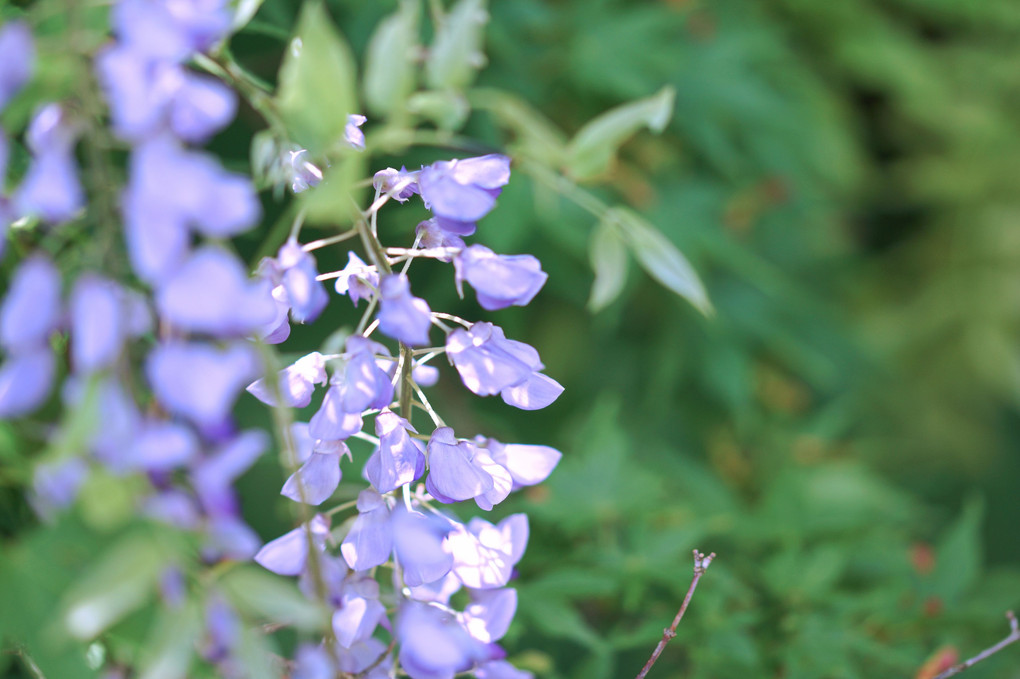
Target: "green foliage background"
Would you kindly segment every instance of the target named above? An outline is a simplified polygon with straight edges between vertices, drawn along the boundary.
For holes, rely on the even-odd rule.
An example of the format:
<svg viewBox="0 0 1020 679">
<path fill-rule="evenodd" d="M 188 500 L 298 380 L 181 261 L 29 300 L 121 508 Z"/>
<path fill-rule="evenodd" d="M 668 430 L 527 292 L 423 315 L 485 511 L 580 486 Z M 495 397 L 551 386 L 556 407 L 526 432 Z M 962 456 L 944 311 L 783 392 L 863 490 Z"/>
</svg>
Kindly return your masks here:
<svg viewBox="0 0 1020 679">
<path fill-rule="evenodd" d="M 1004 610 L 1020 605 L 1020 411 L 1020 5 L 1010 0 L 660 0 L 492 0 L 480 86 L 514 92 L 569 134 L 606 109 L 673 85 L 677 93 L 673 118 L 660 136 L 641 131 L 590 189 L 608 201 L 631 203 L 685 253 L 705 282 L 715 313 L 705 317 L 631 264 L 622 296 L 597 314 L 585 310 L 592 281 L 587 252 L 594 219 L 518 172 L 476 238 L 499 252 L 532 252 L 541 259 L 550 281 L 532 306 L 499 314 L 508 335 L 534 344 L 567 392 L 545 412 L 522 413 L 468 396 L 448 371 L 432 399 L 458 432 L 487 432 L 502 440 L 556 445 L 565 456 L 554 476 L 499 509 L 529 512 L 533 532 L 519 581 L 520 609 L 507 643 L 513 660 L 547 678 L 605 679 L 635 675 L 673 615 L 690 582 L 692 548 L 718 553 L 679 632 L 651 676 L 715 679 L 726 677 L 832 678 L 911 677 L 934 651 L 948 643 L 967 656 L 1005 635 Z M 0 614 L 9 627 L 43 627 L 88 560 L 109 538 L 68 520 L 46 533 L 34 525 L 18 483 L 5 476 L 0 521 L 5 556 Z M 231 42 L 238 61 L 261 78 L 274 80 L 299 7 L 289 0 L 265 0 L 252 24 Z M 291 526 L 278 463 L 269 455 L 241 481 L 246 516 L 266 540 Z M 373 28 L 397 3 L 336 0 L 327 4 L 360 64 Z M 237 166 L 246 166 L 251 136 L 265 124 L 247 109 L 213 147 Z M 477 317 L 473 301 L 458 301 L 448 271 L 439 268 L 415 289 L 435 308 Z M 311 350 L 350 316 L 342 300 L 333 300 L 324 318 L 291 339 L 287 350 Z M 498 149 L 508 143 L 489 116 L 472 115 L 463 134 Z M 1016 648 L 970 671 L 973 678 L 1019 677 Z M 32 456 L 4 429 L 0 453 L 16 462 Z M 391 159 L 411 166 L 451 154 L 433 149 Z M 385 228 L 394 237 L 417 222 L 397 211 Z M 0 659 L 10 677 L 28 676 L 15 655 Z M 263 231 L 241 242 L 252 258 L 266 237 Z M 320 258 L 320 269 L 343 264 L 344 251 Z M 254 423 L 265 415 L 250 403 L 241 415 Z"/>
</svg>

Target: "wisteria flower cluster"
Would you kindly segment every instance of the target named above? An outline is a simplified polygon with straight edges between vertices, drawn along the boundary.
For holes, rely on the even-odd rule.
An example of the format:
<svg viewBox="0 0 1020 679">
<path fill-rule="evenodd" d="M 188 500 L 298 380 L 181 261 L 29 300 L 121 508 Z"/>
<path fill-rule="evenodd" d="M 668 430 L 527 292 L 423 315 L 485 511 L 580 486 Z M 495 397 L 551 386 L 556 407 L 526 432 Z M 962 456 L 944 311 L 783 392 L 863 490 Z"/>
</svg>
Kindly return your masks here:
<svg viewBox="0 0 1020 679">
<path fill-rule="evenodd" d="M 368 487 L 357 496 L 355 518 L 337 531 L 330 531 L 331 509 L 261 548 L 254 560 L 273 572 L 299 577 L 308 595 L 314 597 L 316 576 L 325 580 L 325 595 L 332 608 L 333 653 L 347 671 L 363 671 L 369 662 L 377 663 L 369 676 L 389 676 L 390 662 L 374 632 L 384 626 L 397 639 L 399 665 L 413 678 L 449 677 L 471 669 L 479 677 L 525 677 L 506 662 L 496 642 L 505 634 L 516 608 L 516 591 L 508 586 L 528 540 L 527 516 L 515 513 L 495 525 L 479 517 L 464 524 L 440 506 L 470 500 L 489 511 L 516 489 L 543 481 L 558 463 L 560 452 L 545 446 L 502 443 L 485 437 L 459 438 L 431 405 L 424 392 L 439 376 L 429 362 L 445 353 L 468 389 L 481 396 L 500 394 L 506 403 L 524 409 L 544 408 L 558 397 L 563 388 L 545 374 L 536 349 L 507 337 L 497 325 L 433 313 L 426 301 L 413 295 L 406 269 L 419 256 L 453 263 L 457 286 L 467 280 L 486 310 L 528 304 L 547 279 L 535 257 L 498 255 L 483 246 L 464 244 L 510 178 L 510 160 L 503 155 L 438 162 L 414 172 L 389 168 L 376 173 L 374 207 L 358 226 L 372 264 L 351 251 L 346 268 L 318 276 L 312 256 L 291 239 L 259 270 L 274 282 L 275 297 L 305 300 L 296 306 L 298 318 L 309 320 L 322 310 L 327 298 L 319 279 L 335 279 L 335 289 L 354 303 L 369 301 L 358 331 L 347 337 L 342 355 L 307 354 L 271 378 L 256 380 L 247 390 L 269 406 L 307 407 L 319 385 L 325 390 L 321 405 L 308 423 L 293 423 L 290 433 L 300 468 L 286 481 L 281 494 L 306 505 L 321 505 L 331 497 L 340 483 L 342 461 L 352 455 L 346 441 L 354 437 L 371 441 L 376 448 L 363 465 Z M 374 228 L 377 211 L 390 200 L 405 201 L 417 193 L 435 216 L 417 226 L 414 248 L 382 248 Z M 329 644 L 303 647 L 297 659 L 298 677 L 329 677 Z M 429 436 L 421 435 L 410 422 L 415 407 L 428 413 L 435 428 Z M 387 596 L 369 575 L 382 566 L 392 571 L 393 591 Z M 396 355 L 372 336 L 376 331 L 398 342 Z M 451 606 L 451 597 L 464 589 L 469 603 L 461 611 Z M 446 335 L 442 344 L 430 346 L 433 328 Z M 374 420 L 374 437 L 362 431 L 368 418 Z M 444 320 L 463 326 L 450 329 Z"/>
<path fill-rule="evenodd" d="M 517 489 L 542 482 L 557 465 L 561 453 L 548 446 L 504 443 L 481 435 L 457 436 L 424 393 L 440 376 L 433 363 L 444 355 L 469 391 L 527 410 L 545 408 L 564 390 L 545 370 L 537 351 L 488 321 L 471 322 L 433 309 L 412 291 L 408 270 L 419 257 L 447 262 L 460 295 L 466 282 L 485 311 L 529 304 L 548 277 L 531 255 L 501 255 L 480 244 L 466 244 L 510 180 L 510 158 L 497 154 L 435 162 L 416 170 L 387 168 L 374 175 L 375 198 L 347 234 L 302 245 L 299 220 L 275 257 L 262 260 L 252 275 L 227 240 L 258 226 L 262 206 L 250 178 L 225 170 L 216 157 L 197 149 L 232 121 L 238 108 L 237 94 L 221 80 L 191 69 L 192 60 L 226 38 L 234 18 L 226 0 L 117 0 L 109 13 L 115 38 L 95 55 L 94 68 L 116 140 L 129 152 L 126 181 L 117 203 L 132 280 L 118 280 L 97 266 L 68 275 L 42 250 L 21 260 L 0 305 L 0 419 L 28 417 L 47 406 L 56 390 L 65 410 L 91 413 L 76 446 L 57 446 L 35 469 L 31 501 L 41 517 L 51 517 L 71 505 L 92 473 L 144 476 L 149 485 L 137 500 L 139 514 L 197 537 L 205 564 L 253 561 L 278 575 L 298 577 L 301 590 L 332 613 L 322 641 L 302 643 L 289 665 L 293 679 L 326 679 L 340 674 L 392 677 L 397 666 L 414 679 L 444 679 L 468 671 L 483 679 L 516 679 L 530 675 L 509 665 L 499 644 L 514 616 L 518 597 L 510 585 L 529 538 L 527 516 L 516 513 L 494 524 L 479 517 L 462 523 L 446 506 L 470 500 L 487 512 Z M 89 128 L 78 112 L 55 102 L 39 108 L 23 135 L 32 162 L 11 195 L 0 192 L 0 237 L 16 220 L 33 220 L 53 230 L 90 210 L 75 151 Z M 292 472 L 281 491 L 304 519 L 294 530 L 264 545 L 242 517 L 233 484 L 270 446 L 263 430 L 238 430 L 232 412 L 244 390 L 280 413 L 319 403 L 309 422 L 292 422 L 277 432 Z M 285 342 L 293 323 L 314 323 L 331 301 L 324 280 L 363 313 L 338 354 L 311 353 L 277 371 L 267 346 Z M 212 581 L 205 585 L 202 654 L 225 677 L 244 676 L 238 661 L 240 614 Z M 16 22 L 0 27 L 0 110 L 32 77 L 34 46 L 28 26 Z M 416 194 L 433 216 L 407 230 L 410 247 L 385 247 L 378 238 L 377 215 L 389 202 L 407 202 Z M 363 247 L 342 270 L 320 274 L 313 251 L 349 237 L 359 237 Z M 285 152 L 293 192 L 311 190 L 324 176 L 301 149 Z M 355 461 L 366 484 L 354 501 L 325 508 Z M 179 607 L 184 579 L 176 564 L 167 563 L 160 579 L 164 604 Z M 363 150 L 365 116 L 346 112 L 345 143 Z M 87 639 L 103 630 L 95 616 L 71 617 L 71 633 Z M 375 450 L 356 462 L 349 440 L 369 441 Z M 420 432 L 412 422 L 416 410 L 431 420 L 431 432 Z M 0 180 L 6 167 L 8 139 L 0 130 Z"/>
</svg>

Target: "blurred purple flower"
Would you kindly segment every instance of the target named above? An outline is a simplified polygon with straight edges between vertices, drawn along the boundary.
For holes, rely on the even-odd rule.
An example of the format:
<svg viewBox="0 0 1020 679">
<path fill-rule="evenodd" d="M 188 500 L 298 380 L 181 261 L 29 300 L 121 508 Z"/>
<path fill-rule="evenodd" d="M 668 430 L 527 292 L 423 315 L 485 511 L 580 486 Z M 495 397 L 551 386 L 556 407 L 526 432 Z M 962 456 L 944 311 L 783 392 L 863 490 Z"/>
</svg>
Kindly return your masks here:
<svg viewBox="0 0 1020 679">
<path fill-rule="evenodd" d="M 149 381 L 158 400 L 170 412 L 187 418 L 201 428 L 212 428 L 222 425 L 227 419 L 239 392 L 259 370 L 257 356 L 250 345 L 237 343 L 220 350 L 208 344 L 192 342 L 171 342 L 156 347 L 149 355 L 146 370 Z"/>
<path fill-rule="evenodd" d="M 23 215 L 35 215 L 48 222 L 57 223 L 69 220 L 84 206 L 84 193 L 79 179 L 74 152 L 74 147 L 78 132 L 69 123 L 62 109 L 56 104 L 48 104 L 37 111 L 26 132 L 26 141 L 33 155 L 29 168 L 14 197 L 14 202 L 17 213 Z"/>
<path fill-rule="evenodd" d="M 71 347 L 71 364 L 76 373 L 89 373 L 111 367 L 117 361 L 126 333 L 126 323 L 125 294 L 117 283 L 92 273 L 86 273 L 79 277 L 75 283 L 70 297 L 69 312 Z"/>
<path fill-rule="evenodd" d="M 30 503 L 37 514 L 46 519 L 52 518 L 57 512 L 69 506 L 76 498 L 79 490 L 88 475 L 88 468 L 84 461 L 76 457 L 69 457 L 57 461 L 39 464 L 33 472 L 32 488 L 28 497 Z"/>
<path fill-rule="evenodd" d="M 396 630 L 396 635 L 400 643 L 399 658 L 401 668 L 413 679 L 451 679 L 454 675 L 465 671 L 487 656 L 485 645 L 470 636 L 451 614 L 430 605 L 408 600 L 401 608 Z"/>
<path fill-rule="evenodd" d="M 178 329 L 196 333 L 204 333 L 219 337 L 241 336 L 250 334 L 273 319 L 276 310 L 267 281 L 250 280 L 236 255 L 216 246 L 209 245 L 197 249 L 181 264 L 180 268 L 166 279 L 156 293 L 156 304 L 162 319 Z"/>
<path fill-rule="evenodd" d="M 96 59 L 96 73 L 109 101 L 114 131 L 123 139 L 138 142 L 169 129 L 177 137 L 190 143 L 201 143 L 226 126 L 235 117 L 237 106 L 236 94 L 217 79 L 194 73 L 172 62 L 151 58 L 129 47 L 115 46 L 101 52 Z"/>
<path fill-rule="evenodd" d="M 35 45 L 28 25 L 22 21 L 10 21 L 0 27 L 0 112 L 4 109 L 9 102 L 24 86 L 30 78 L 35 62 Z"/>
<path fill-rule="evenodd" d="M 51 391 L 56 370 L 55 359 L 51 350 L 47 347 L 36 349 L 30 349 L 8 357 L 0 367 L 0 419 L 10 419 L 23 416 L 34 411 L 45 402 Z"/>
<path fill-rule="evenodd" d="M 226 36 L 231 24 L 231 13 L 226 0 L 179 0 L 172 2 L 157 0 L 121 0 L 114 5 L 111 15 L 111 22 L 120 42 L 140 54 L 148 57 L 176 61 L 184 61 L 194 53 L 204 51 Z"/>
<path fill-rule="evenodd" d="M 22 261 L 14 273 L 8 290 L 0 307 L 0 343 L 8 352 L 17 353 L 47 345 L 49 335 L 56 329 L 60 319 L 61 276 L 55 265 L 43 254 L 34 254 Z"/>
</svg>

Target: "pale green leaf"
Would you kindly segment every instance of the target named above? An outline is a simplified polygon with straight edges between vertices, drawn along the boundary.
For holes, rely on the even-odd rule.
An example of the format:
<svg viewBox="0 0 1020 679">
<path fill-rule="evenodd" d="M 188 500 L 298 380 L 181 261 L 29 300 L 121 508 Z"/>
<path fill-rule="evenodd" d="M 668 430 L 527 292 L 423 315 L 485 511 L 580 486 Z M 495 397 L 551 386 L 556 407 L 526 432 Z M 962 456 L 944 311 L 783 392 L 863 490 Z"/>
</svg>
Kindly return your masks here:
<svg viewBox="0 0 1020 679">
<path fill-rule="evenodd" d="M 459 129 L 465 123 L 470 112 L 470 107 L 467 100 L 460 93 L 453 91 L 426 91 L 413 94 L 408 102 L 408 110 L 413 113 L 433 123 L 441 129 L 452 131 Z"/>
<path fill-rule="evenodd" d="M 401 109 L 407 98 L 415 89 L 417 67 L 414 59 L 418 46 L 419 3 L 414 0 L 402 0 L 397 12 L 384 19 L 376 29 L 368 45 L 365 67 L 364 88 L 365 102 L 370 111 L 379 115 L 391 114 Z"/>
<path fill-rule="evenodd" d="M 190 604 L 177 608 L 162 608 L 151 635 L 145 646 L 139 679 L 182 679 L 187 677 L 192 661 L 195 643 L 203 634 L 202 614 L 195 605 Z"/>
<path fill-rule="evenodd" d="M 633 253 L 647 273 L 664 286 L 687 300 L 706 315 L 712 313 L 712 307 L 703 284 L 690 263 L 672 242 L 639 215 L 625 208 L 611 208 L 607 218 L 615 220 L 624 238 Z"/>
<path fill-rule="evenodd" d="M 280 578 L 256 567 L 245 566 L 236 568 L 221 579 L 219 584 L 222 590 L 240 612 L 269 621 L 293 626 L 299 629 L 314 631 L 321 629 L 328 619 L 326 611 L 319 605 L 305 597 L 293 583 Z"/>
<path fill-rule="evenodd" d="M 126 615 L 145 603 L 166 564 L 166 557 L 157 541 L 143 535 L 133 535 L 123 539 L 107 552 L 103 557 L 73 589 L 68 596 L 62 617 L 65 627 L 72 636 L 85 640 L 93 638 Z"/>
<path fill-rule="evenodd" d="M 589 311 L 597 312 L 604 308 L 618 297 L 625 285 L 628 266 L 625 243 L 614 220 L 603 219 L 597 225 L 589 243 L 589 257 L 595 276 L 588 303 Z"/>
<path fill-rule="evenodd" d="M 336 29 L 322 2 L 314 1 L 304 3 L 298 22 L 296 34 L 287 47 L 279 75 L 279 88 L 276 100 L 279 111 L 294 141 L 310 151 L 313 157 L 342 140 L 348 114 L 358 113 L 355 90 L 356 70 L 353 58 L 346 42 Z"/>
<path fill-rule="evenodd" d="M 471 84 L 477 71 L 484 65 L 485 59 L 482 49 L 484 30 L 489 18 L 485 0 L 460 0 L 452 9 L 438 29 L 436 36 L 431 46 L 426 64 L 426 79 L 429 86 L 434 89 L 462 89 Z"/>
<path fill-rule="evenodd" d="M 645 127 L 657 133 L 662 131 L 671 119 L 676 93 L 672 87 L 667 86 L 653 96 L 619 106 L 600 115 L 582 127 L 570 142 L 567 151 L 567 169 L 569 174 L 576 179 L 590 178 L 607 170 L 619 147 L 638 130 Z"/>
</svg>

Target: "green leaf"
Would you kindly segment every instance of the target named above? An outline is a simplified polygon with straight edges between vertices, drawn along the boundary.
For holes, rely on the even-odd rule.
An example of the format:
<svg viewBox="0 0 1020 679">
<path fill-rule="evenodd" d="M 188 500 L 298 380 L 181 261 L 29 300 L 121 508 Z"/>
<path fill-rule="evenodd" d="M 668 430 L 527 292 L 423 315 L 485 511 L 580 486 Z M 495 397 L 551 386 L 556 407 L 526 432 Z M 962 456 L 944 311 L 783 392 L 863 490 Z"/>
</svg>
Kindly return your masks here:
<svg viewBox="0 0 1020 679">
<path fill-rule="evenodd" d="M 589 243 L 589 257 L 595 276 L 588 303 L 588 309 L 594 313 L 604 308 L 618 297 L 625 285 L 628 266 L 625 243 L 614 220 L 604 218 L 599 222 Z"/>
<path fill-rule="evenodd" d="M 469 100 L 474 107 L 486 110 L 494 117 L 499 124 L 516 134 L 516 142 L 522 154 L 551 168 L 562 166 L 566 151 L 566 141 L 563 134 L 550 120 L 521 98 L 511 93 L 500 90 L 479 88 L 469 92 Z"/>
<path fill-rule="evenodd" d="M 438 29 L 426 63 L 426 81 L 432 89 L 462 89 L 471 84 L 477 71 L 484 65 L 485 59 L 482 49 L 484 29 L 489 19 L 485 0 L 460 0 L 452 9 Z"/>
<path fill-rule="evenodd" d="M 940 597 L 946 602 L 951 602 L 966 594 L 976 583 L 981 573 L 983 552 L 981 535 L 984 519 L 984 504 L 979 497 L 971 497 L 965 504 L 960 516 L 947 531 L 938 544 L 935 569 L 932 576 L 934 594 Z"/>
<path fill-rule="evenodd" d="M 409 98 L 408 105 L 409 111 L 432 122 L 441 129 L 451 131 L 457 130 L 465 123 L 470 112 L 469 102 L 460 93 L 453 91 L 426 91 L 416 93 Z"/>
<path fill-rule="evenodd" d="M 676 93 L 672 87 L 667 86 L 653 96 L 616 107 L 602 114 L 582 127 L 568 145 L 567 172 L 576 179 L 590 178 L 607 170 L 617 150 L 625 141 L 642 127 L 646 127 L 657 133 L 662 131 L 671 119 Z"/>
<path fill-rule="evenodd" d="M 706 315 L 712 314 L 712 307 L 703 284 L 690 263 L 673 243 L 643 218 L 629 209 L 618 207 L 609 209 L 605 219 L 614 221 L 621 231 L 623 237 L 646 272 L 665 287 L 687 300 Z"/>
<path fill-rule="evenodd" d="M 321 1 L 305 2 L 298 20 L 296 35 L 288 45 L 279 74 L 279 88 L 276 100 L 279 111 L 294 141 L 310 151 L 312 156 L 320 154 L 342 139 L 347 115 L 356 112 L 357 104 L 355 90 L 356 68 L 348 45 L 335 28 L 333 22 Z"/>
<path fill-rule="evenodd" d="M 201 612 L 196 606 L 189 604 L 178 609 L 168 608 L 161 609 L 150 638 L 143 648 L 144 652 L 139 679 L 179 679 L 187 677 L 192 661 L 194 645 L 203 633 L 203 628 Z"/>
<path fill-rule="evenodd" d="M 416 65 L 414 59 L 418 46 L 419 15 L 418 4 L 415 0 L 402 0 L 397 12 L 384 19 L 376 29 L 368 45 L 365 65 L 364 86 L 365 102 L 370 111 L 379 115 L 391 114 L 400 110 L 416 86 Z"/>
<path fill-rule="evenodd" d="M 236 32 L 248 24 L 258 11 L 265 0 L 238 0 L 232 23 L 232 31 Z"/>
<path fill-rule="evenodd" d="M 299 629 L 313 631 L 321 630 L 328 618 L 325 609 L 305 597 L 293 583 L 270 574 L 257 567 L 237 567 L 221 579 L 220 586 L 236 608 L 241 612 L 276 623 L 291 625 Z"/>
<path fill-rule="evenodd" d="M 68 596 L 62 618 L 67 631 L 76 638 L 85 640 L 93 638 L 126 615 L 144 604 L 167 563 L 166 555 L 158 542 L 149 537 L 135 534 L 124 538 L 111 548 L 103 557 L 72 590 Z"/>
</svg>

